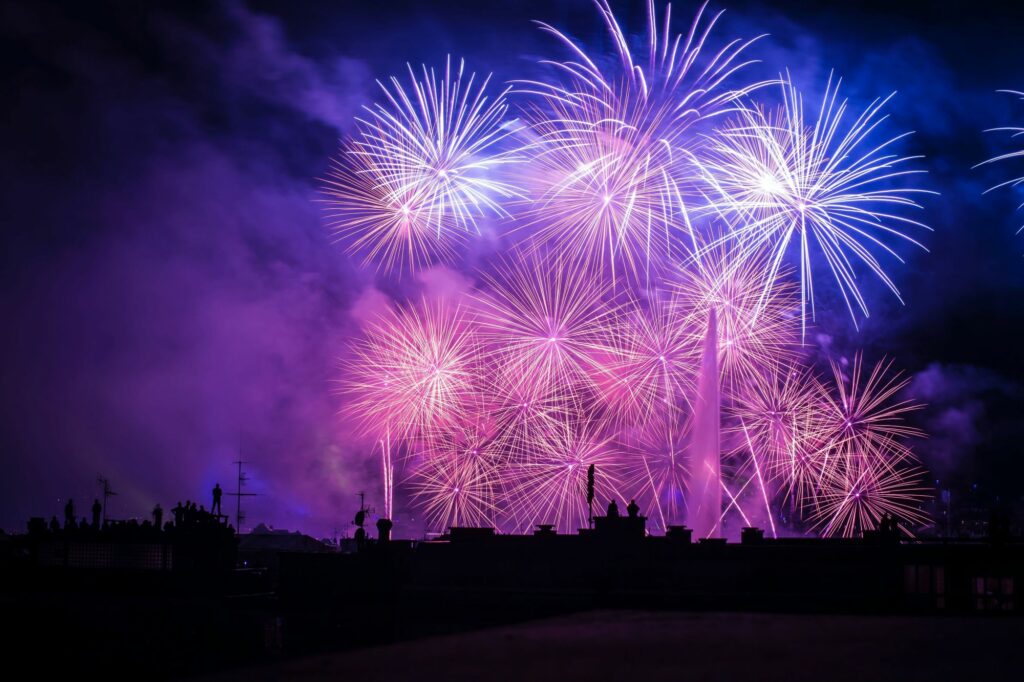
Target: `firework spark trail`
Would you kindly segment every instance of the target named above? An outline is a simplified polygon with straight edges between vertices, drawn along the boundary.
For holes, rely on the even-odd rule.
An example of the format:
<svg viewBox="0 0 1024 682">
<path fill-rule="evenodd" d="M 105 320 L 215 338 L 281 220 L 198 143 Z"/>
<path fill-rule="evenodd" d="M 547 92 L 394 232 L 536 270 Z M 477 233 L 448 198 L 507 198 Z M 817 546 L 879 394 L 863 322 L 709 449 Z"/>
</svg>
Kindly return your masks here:
<svg viewBox="0 0 1024 682">
<path fill-rule="evenodd" d="M 802 96 L 786 77 L 782 84 L 783 107 L 773 114 L 755 106 L 744 108 L 734 122 L 715 133 L 700 163 L 710 189 L 710 211 L 728 216 L 732 231 L 724 238 L 739 244 L 741 258 L 769 254 L 764 283 L 765 292 L 769 291 L 792 245 L 796 243 L 803 322 L 815 317 L 812 248 L 817 250 L 833 276 L 856 327 L 855 307 L 868 317 L 869 309 L 856 280 L 855 261 L 864 265 L 902 302 L 898 289 L 874 253 L 879 251 L 905 262 L 887 240 L 909 243 L 928 250 L 899 227 L 929 229 L 925 224 L 894 212 L 898 209 L 922 209 L 915 196 L 935 193 L 913 187 L 889 185 L 925 171 L 907 166 L 919 156 L 900 156 L 890 150 L 910 132 L 876 143 L 868 141 L 886 117 L 881 112 L 892 96 L 875 100 L 843 131 L 848 100 L 839 100 L 840 81 L 827 83 L 818 117 L 811 123 L 805 114 Z"/>
<path fill-rule="evenodd" d="M 702 54 L 721 12 L 704 22 L 704 6 L 698 11 L 686 37 L 671 34 L 671 6 L 667 7 L 660 32 L 653 2 L 648 3 L 647 58 L 635 56 L 607 1 L 595 0 L 619 58 L 616 66 L 602 69 L 572 38 L 546 23 L 538 24 L 561 43 L 571 55 L 569 61 L 549 61 L 560 77 L 557 83 L 524 81 L 523 92 L 539 96 L 540 104 L 533 108 L 528 121 L 536 137 L 530 162 L 535 208 L 525 225 L 533 228 L 541 244 L 552 240 L 557 247 L 608 266 L 614 275 L 620 270 L 634 281 L 650 281 L 653 260 L 672 254 L 673 230 L 685 212 L 683 198 L 690 174 L 684 162 L 698 137 L 688 134 L 693 127 L 730 109 L 736 100 L 763 84 L 759 83 L 730 88 L 726 82 L 748 63 L 739 58 L 752 41 L 732 41 L 716 53 Z"/>
<path fill-rule="evenodd" d="M 777 537 L 777 533 L 767 491 L 765 485 L 765 479 L 762 474 L 761 467 L 758 461 L 757 451 L 753 446 L 745 423 L 741 421 L 741 425 L 750 454 L 751 461 L 753 464 L 759 488 L 764 504 L 766 514 L 769 520 L 771 532 L 773 537 Z"/>
<path fill-rule="evenodd" d="M 998 155 L 975 166 L 975 168 L 993 163 L 1016 159 L 1020 159 L 1024 158 L 1024 149 Z M 986 194 L 994 190 L 1006 187 L 1016 188 L 1024 183 L 1024 176 L 1020 176 L 1000 183 L 986 190 Z M 985 132 L 997 132 L 1010 133 L 1011 138 L 1015 139 L 1024 135 L 1024 127 L 1000 127 L 991 129 Z M 1008 90 L 1002 90 L 998 92 L 1017 96 L 1024 100 L 1024 92 Z M 1024 230 L 1024 224 L 1018 229 L 1017 234 Z M 1024 202 L 1018 208 L 1024 208 Z"/>
<path fill-rule="evenodd" d="M 394 466 L 390 430 L 385 435 L 379 442 L 381 450 L 382 478 L 384 518 L 392 519 L 393 507 L 394 481 Z"/>
<path fill-rule="evenodd" d="M 357 119 L 358 135 L 346 144 L 324 183 L 328 213 L 338 238 L 348 242 L 350 252 L 364 253 L 364 262 L 374 261 L 385 271 L 397 273 L 416 270 L 435 261 L 451 262 L 465 231 L 477 231 L 477 219 L 486 216 L 509 217 L 501 202 L 524 196 L 515 186 L 497 178 L 502 168 L 522 161 L 520 152 L 508 139 L 520 126 L 506 119 L 508 88 L 492 99 L 486 95 L 489 75 L 477 87 L 475 74 L 467 75 L 462 60 L 453 72 L 450 56 L 441 77 L 424 65 L 419 78 L 409 65 L 410 90 L 406 90 L 395 76 L 388 85 L 378 82 L 385 96 L 385 103 L 366 108 L 367 117 Z"/>
<path fill-rule="evenodd" d="M 724 524 L 726 517 L 731 509 L 735 508 L 746 526 L 751 526 L 751 523 L 737 497 L 741 495 L 749 484 L 751 479 L 748 479 L 736 494 L 730 491 L 724 480 L 719 481 L 723 492 L 729 497 L 730 503 L 725 505 L 718 520 L 709 532 L 708 537 L 714 537 L 720 527 Z"/>
</svg>

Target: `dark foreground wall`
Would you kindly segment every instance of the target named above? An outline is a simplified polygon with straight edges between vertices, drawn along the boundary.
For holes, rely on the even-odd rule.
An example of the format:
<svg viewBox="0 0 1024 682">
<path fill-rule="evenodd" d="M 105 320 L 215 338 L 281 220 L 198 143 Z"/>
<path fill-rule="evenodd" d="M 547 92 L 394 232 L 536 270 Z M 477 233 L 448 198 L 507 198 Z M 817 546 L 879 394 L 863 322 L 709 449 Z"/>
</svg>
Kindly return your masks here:
<svg viewBox="0 0 1024 682">
<path fill-rule="evenodd" d="M 499 536 L 476 532 L 457 534 L 441 542 L 369 544 L 356 554 L 281 553 L 274 562 L 277 572 L 232 569 L 194 570 L 215 563 L 192 561 L 192 571 L 33 565 L 24 561 L 0 563 L 0 598 L 5 648 L 13 658 L 55 670 L 98 671 L 110 676 L 154 679 L 226 669 L 314 652 L 346 650 L 595 609 L 886 614 L 890 617 L 914 614 L 943 619 L 947 613 L 982 618 L 1019 616 L 1024 612 L 1016 591 L 1024 579 L 1024 545 L 1016 543 L 903 544 L 889 541 L 756 540 L 748 544 L 690 543 L 667 537 Z"/>
</svg>

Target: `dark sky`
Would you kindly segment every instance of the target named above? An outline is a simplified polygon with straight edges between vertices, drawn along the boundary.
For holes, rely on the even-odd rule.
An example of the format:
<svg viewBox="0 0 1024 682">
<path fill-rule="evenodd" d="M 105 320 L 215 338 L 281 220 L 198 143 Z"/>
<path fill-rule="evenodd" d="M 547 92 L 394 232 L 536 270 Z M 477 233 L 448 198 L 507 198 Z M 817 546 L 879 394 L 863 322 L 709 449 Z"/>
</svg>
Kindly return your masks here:
<svg viewBox="0 0 1024 682">
<path fill-rule="evenodd" d="M 3 3 L 0 15 L 4 124 L 0 130 L 0 241 L 0 302 L 4 369 L 0 377 L 0 527 L 21 528 L 28 516 L 57 514 L 69 495 L 84 509 L 96 494 L 99 473 L 114 481 L 113 516 L 143 515 L 159 500 L 167 508 L 180 498 L 205 499 L 215 480 L 233 488 L 230 461 L 248 459 L 258 496 L 250 505 L 250 519 L 325 535 L 350 517 L 357 489 L 374 487 L 376 469 L 365 448 L 348 438 L 332 391 L 344 342 L 356 327 L 374 280 L 329 241 L 316 200 L 317 183 L 359 106 L 376 98 L 374 78 L 402 72 L 406 61 L 439 64 L 448 53 L 466 58 L 470 67 L 506 81 L 538 74 L 537 58 L 557 56 L 557 48 L 530 23 L 538 18 L 568 29 L 597 51 L 606 43 L 589 2 L 344 2 L 313 3 Z M 855 106 L 898 90 L 889 110 L 891 131 L 915 130 L 905 151 L 926 155 L 927 187 L 942 194 L 925 202 L 924 219 L 936 232 L 920 235 L 930 252 L 906 251 L 907 265 L 890 269 L 908 305 L 868 286 L 872 316 L 856 330 L 842 314 L 818 320 L 822 352 L 838 356 L 862 347 L 869 358 L 887 356 L 916 377 L 911 391 L 930 406 L 920 417 L 932 437 L 917 448 L 937 478 L 1018 499 L 1024 492 L 1024 454 L 1021 449 L 1024 235 L 1014 235 L 1024 219 L 1012 190 L 981 195 L 985 188 L 1024 170 L 1024 163 L 972 170 L 972 165 L 1013 146 L 1005 135 L 983 133 L 984 128 L 1024 123 L 1024 103 L 994 91 L 1024 88 L 1024 7 L 986 2 L 738 2 L 727 3 L 718 38 L 770 34 L 751 49 L 765 77 L 788 68 L 797 84 L 814 95 L 835 69 Z M 624 24 L 641 29 L 644 2 L 615 3 Z M 674 4 L 681 29 L 697 9 L 695 3 Z"/>
</svg>

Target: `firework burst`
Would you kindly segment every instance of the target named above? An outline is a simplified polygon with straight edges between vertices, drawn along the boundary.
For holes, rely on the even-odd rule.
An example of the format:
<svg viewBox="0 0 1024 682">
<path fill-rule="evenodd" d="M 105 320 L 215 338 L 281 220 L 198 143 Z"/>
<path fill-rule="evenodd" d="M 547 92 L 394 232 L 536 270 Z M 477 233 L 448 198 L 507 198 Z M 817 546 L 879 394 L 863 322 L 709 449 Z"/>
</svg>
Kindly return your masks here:
<svg viewBox="0 0 1024 682">
<path fill-rule="evenodd" d="M 824 426 L 820 424 L 819 383 L 809 370 L 793 365 L 782 365 L 768 368 L 759 375 L 754 375 L 734 397 L 728 409 L 753 450 L 759 452 L 771 477 L 786 477 L 791 473 L 797 451 L 803 453 L 819 441 Z"/>
<path fill-rule="evenodd" d="M 685 163 L 697 137 L 688 133 L 692 127 L 729 109 L 734 101 L 758 85 L 729 88 L 726 81 L 747 63 L 739 60 L 748 43 L 732 41 L 715 54 L 701 55 L 721 12 L 704 22 L 704 7 L 697 14 L 686 36 L 670 34 L 671 6 L 659 30 L 653 2 L 649 3 L 646 54 L 635 54 L 606 0 L 595 0 L 619 57 L 615 65 L 604 69 L 571 38 L 548 24 L 539 25 L 567 48 L 571 56 L 567 61 L 551 62 L 560 76 L 559 83 L 524 82 L 524 91 L 540 96 L 540 104 L 532 110 L 529 120 L 535 139 L 530 167 L 534 209 L 527 223 L 541 243 L 553 242 L 558 248 L 597 262 L 637 279 L 648 280 L 659 256 L 671 256 L 674 224 L 685 222 L 684 195 L 689 174 Z"/>
<path fill-rule="evenodd" d="M 424 441 L 424 448 L 410 478 L 410 483 L 413 499 L 421 503 L 430 527 L 442 532 L 453 526 L 494 526 L 497 514 L 501 488 L 501 468 L 503 456 L 492 435 L 487 429 L 475 427 L 456 428 L 433 434 Z"/>
<path fill-rule="evenodd" d="M 675 414 L 662 414 L 638 430 L 628 433 L 624 441 L 628 454 L 623 459 L 622 472 L 622 490 L 636 496 L 649 510 L 649 518 L 655 527 L 665 530 L 671 525 L 684 523 L 686 515 L 686 488 L 689 477 L 687 443 L 689 422 Z"/>
<path fill-rule="evenodd" d="M 510 118 L 504 91 L 487 94 L 488 83 L 448 61 L 439 73 L 424 68 L 382 85 L 383 100 L 365 111 L 324 186 L 336 235 L 385 274 L 396 278 L 440 262 L 468 269 L 464 243 L 497 221 L 523 238 L 505 254 L 481 256 L 467 306 L 406 302 L 369 324 L 345 363 L 347 404 L 380 458 L 386 514 L 392 514 L 396 475 L 432 530 L 481 525 L 525 532 L 542 523 L 570 533 L 587 524 L 586 472 L 595 467 L 598 510 L 611 499 L 641 501 L 653 528 L 664 529 L 689 517 L 701 535 L 717 535 L 738 520 L 777 533 L 776 511 L 795 529 L 849 537 L 877 525 L 885 513 L 909 527 L 923 522 L 919 469 L 908 442 L 921 434 L 908 420 L 918 405 L 899 397 L 907 383 L 884 361 L 867 370 L 859 353 L 850 364 L 832 363 L 833 383 L 816 378 L 801 343 L 815 314 L 815 288 L 822 276 L 834 280 L 853 320 L 869 312 L 856 278 L 865 268 L 898 295 L 882 263 L 923 224 L 907 217 L 923 190 L 914 187 L 915 158 L 893 153 L 903 135 L 875 143 L 889 98 L 878 100 L 854 117 L 830 78 L 819 112 L 806 114 L 800 93 L 783 78 L 781 108 L 768 110 L 746 101 L 759 84 L 733 84 L 749 42 L 733 41 L 711 49 L 719 16 L 699 11 L 686 34 L 672 35 L 670 7 L 658 18 L 651 0 L 644 45 L 631 43 L 605 0 L 594 0 L 614 48 L 610 60 L 589 55 L 569 36 L 541 23 L 569 52 L 565 60 L 547 63 L 557 76 L 549 83 L 520 80 L 525 126 Z M 418 283 L 391 289 L 402 301 Z"/>
<path fill-rule="evenodd" d="M 861 357 L 859 353 L 854 359 L 847 378 L 839 363 L 833 363 L 835 393 L 823 391 L 822 414 L 828 434 L 815 498 L 814 527 L 825 536 L 838 535 L 849 536 L 876 526 L 883 512 L 902 520 L 905 525 L 923 523 L 926 517 L 919 509 L 920 502 L 927 498 L 927 491 L 920 486 L 922 474 L 905 442 L 907 438 L 922 437 L 922 432 L 906 423 L 907 416 L 922 406 L 908 400 L 898 400 L 897 395 L 908 385 L 909 379 L 889 374 L 892 362 L 880 361 L 866 375 Z"/>
<path fill-rule="evenodd" d="M 924 436 L 920 430 L 907 424 L 907 416 L 923 406 L 910 400 L 898 400 L 897 395 L 909 384 L 910 378 L 890 374 L 892 361 L 879 361 L 867 375 L 863 367 L 862 355 L 858 353 L 853 360 L 848 378 L 841 364 L 833 361 L 832 366 L 835 382 L 835 393 L 822 389 L 821 414 L 829 439 L 836 453 L 834 463 L 855 471 L 861 468 L 869 468 L 877 461 L 905 460 L 910 456 L 909 450 L 902 444 L 905 439 Z"/>
<path fill-rule="evenodd" d="M 477 84 L 476 74 L 466 74 L 463 61 L 454 72 L 449 57 L 441 77 L 424 65 L 420 77 L 409 67 L 410 88 L 406 90 L 395 76 L 388 85 L 380 83 L 386 101 L 366 109 L 367 117 L 357 119 L 358 135 L 343 148 L 342 158 L 334 163 L 324 186 L 329 214 L 337 237 L 347 242 L 350 250 L 364 254 L 364 261 L 374 261 L 387 272 L 411 271 L 436 261 L 450 261 L 465 233 L 477 230 L 477 219 L 486 216 L 507 217 L 502 201 L 522 195 L 514 186 L 497 178 L 503 168 L 520 160 L 519 154 L 505 142 L 518 126 L 507 118 L 506 90 L 491 99 L 486 93 L 489 76 Z"/>
<path fill-rule="evenodd" d="M 498 370 L 514 386 L 525 382 L 543 389 L 558 386 L 568 388 L 588 381 L 588 370 L 592 363 L 590 354 L 607 346 L 608 329 L 615 317 L 615 310 L 607 302 L 607 284 L 582 264 L 559 257 L 546 256 L 522 257 L 513 256 L 500 263 L 493 272 L 482 275 L 487 288 L 478 296 L 481 338 L 497 354 Z"/>
<path fill-rule="evenodd" d="M 721 246 L 710 250 L 703 249 L 680 271 L 678 280 L 673 283 L 679 302 L 688 311 L 691 346 L 697 348 L 707 332 L 707 322 L 712 309 L 717 314 L 719 365 L 728 390 L 756 378 L 768 367 L 793 358 L 796 338 L 796 309 L 792 286 L 781 280 L 775 282 L 766 297 L 763 288 L 765 262 L 763 258 L 737 259 L 731 251 Z"/>
<path fill-rule="evenodd" d="M 600 422 L 583 417 L 564 422 L 538 439 L 512 467 L 508 489 L 508 511 L 510 520 L 516 529 L 525 531 L 539 524 L 553 524 L 559 532 L 572 533 L 587 525 L 588 511 L 585 495 L 588 467 L 594 465 L 598 506 L 614 498 L 620 499 L 622 456 L 611 435 L 604 430 Z"/>
<path fill-rule="evenodd" d="M 424 302 L 419 305 L 401 307 L 375 321 L 355 349 L 353 360 L 347 362 L 343 390 L 354 398 L 350 406 L 360 418 L 363 429 L 375 435 L 403 436 L 419 434 L 425 430 L 460 422 L 470 405 L 478 375 L 478 352 L 475 337 L 467 328 L 460 309 Z"/>
<path fill-rule="evenodd" d="M 643 426 L 650 420 L 661 417 L 677 418 L 682 408 L 688 405 L 693 388 L 698 358 L 690 326 L 689 311 L 673 297 L 652 296 L 645 301 L 635 301 L 622 307 L 609 336 L 611 343 L 610 351 L 596 366 L 593 376 L 610 418 L 620 426 Z"/>
<path fill-rule="evenodd" d="M 818 495 L 818 508 L 813 517 L 815 530 L 825 537 L 837 536 L 854 537 L 863 531 L 877 528 L 884 514 L 892 516 L 903 530 L 909 532 L 914 528 L 927 523 L 927 517 L 919 507 L 929 496 L 928 491 L 920 485 L 925 473 L 918 467 L 895 467 L 877 462 L 869 466 L 848 471 L 843 470 L 828 477 Z"/>
<path fill-rule="evenodd" d="M 905 242 L 926 248 L 900 228 L 931 228 L 895 211 L 921 208 L 915 197 L 929 191 L 903 185 L 914 175 L 926 172 L 909 166 L 918 157 L 898 155 L 891 150 L 909 132 L 876 144 L 868 141 L 886 117 L 881 112 L 892 96 L 872 102 L 844 131 L 848 101 L 839 99 L 839 82 L 828 81 L 818 117 L 812 122 L 805 113 L 802 96 L 787 79 L 782 82 L 783 107 L 774 113 L 758 107 L 745 108 L 736 120 L 717 132 L 701 163 L 706 181 L 712 187 L 708 210 L 724 215 L 732 228 L 726 238 L 738 242 L 740 258 L 767 254 L 764 289 L 770 289 L 790 250 L 797 251 L 803 321 L 814 318 L 814 261 L 819 253 L 835 280 L 856 326 L 855 308 L 867 317 L 869 309 L 857 283 L 855 263 L 860 262 L 898 297 L 900 292 L 876 256 L 880 252 L 904 262 L 889 241 Z"/>
</svg>

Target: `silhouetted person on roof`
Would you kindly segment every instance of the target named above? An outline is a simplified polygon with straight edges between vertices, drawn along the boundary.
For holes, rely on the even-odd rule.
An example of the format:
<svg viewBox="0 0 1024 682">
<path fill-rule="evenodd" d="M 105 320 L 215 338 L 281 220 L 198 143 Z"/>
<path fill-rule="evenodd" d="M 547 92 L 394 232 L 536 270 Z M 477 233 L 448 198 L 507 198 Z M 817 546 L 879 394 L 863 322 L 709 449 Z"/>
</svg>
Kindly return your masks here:
<svg viewBox="0 0 1024 682">
<path fill-rule="evenodd" d="M 392 520 L 385 518 L 381 518 L 375 523 L 378 531 L 378 540 L 382 543 L 390 542 L 390 535 L 393 525 Z"/>
<path fill-rule="evenodd" d="M 51 518 L 49 525 L 49 529 L 51 533 L 57 533 L 60 529 L 60 525 L 58 521 L 56 516 L 54 514 Z"/>
<path fill-rule="evenodd" d="M 175 507 L 172 508 L 172 513 L 174 520 L 174 525 L 179 528 L 183 522 L 184 508 L 179 500 Z"/>
<path fill-rule="evenodd" d="M 154 522 L 154 526 L 158 529 L 162 528 L 163 511 L 161 506 L 158 502 L 154 508 L 152 512 Z"/>
<path fill-rule="evenodd" d="M 620 516 L 618 507 L 616 502 L 613 498 L 610 502 L 607 509 L 607 518 L 617 518 Z"/>
<path fill-rule="evenodd" d="M 222 513 L 221 506 L 222 490 L 218 482 L 212 491 L 213 499 L 213 503 L 211 509 L 211 514 L 216 514 L 218 515 Z"/>
<path fill-rule="evenodd" d="M 630 503 L 627 507 L 627 513 L 630 518 L 637 518 L 639 514 L 639 507 L 633 498 Z"/>
<path fill-rule="evenodd" d="M 64 509 L 64 514 L 65 518 L 64 523 L 66 528 L 75 528 L 75 518 L 73 500 L 69 498 Z"/>
<path fill-rule="evenodd" d="M 91 508 L 92 516 L 92 525 L 94 529 L 99 529 L 100 525 L 100 519 L 102 511 L 102 506 L 97 498 L 95 499 L 93 504 Z"/>
</svg>

